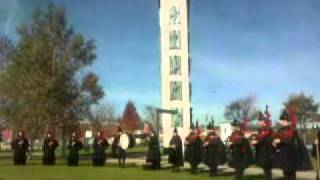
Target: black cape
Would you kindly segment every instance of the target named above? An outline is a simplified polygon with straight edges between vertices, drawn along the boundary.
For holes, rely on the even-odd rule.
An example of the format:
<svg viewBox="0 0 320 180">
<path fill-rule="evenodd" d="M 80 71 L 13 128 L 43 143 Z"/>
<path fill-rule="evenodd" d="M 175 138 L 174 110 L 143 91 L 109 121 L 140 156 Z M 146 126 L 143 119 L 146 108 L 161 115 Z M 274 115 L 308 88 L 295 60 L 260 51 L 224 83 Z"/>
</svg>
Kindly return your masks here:
<svg viewBox="0 0 320 180">
<path fill-rule="evenodd" d="M 148 148 L 147 156 L 146 159 L 146 163 L 152 167 L 149 168 L 154 169 L 160 169 L 160 164 L 161 160 L 160 153 L 160 147 L 158 142 L 158 138 L 155 136 L 151 137 L 150 138 Z"/>
<path fill-rule="evenodd" d="M 211 138 L 210 137 L 210 136 L 206 138 L 206 142 L 208 142 L 208 147 L 207 145 L 204 149 L 203 158 L 204 163 L 210 167 L 220 165 L 225 163 L 227 159 L 226 154 L 226 148 L 225 146 L 219 137 Z"/>
<path fill-rule="evenodd" d="M 26 163 L 27 156 L 26 155 L 27 152 L 29 147 L 29 143 L 27 139 L 23 137 L 18 137 L 13 141 L 11 145 L 13 150 L 14 160 L 14 164 L 17 165 L 25 165 Z"/>
<path fill-rule="evenodd" d="M 56 140 L 52 138 L 47 138 L 44 140 L 43 149 L 43 164 L 46 165 L 54 165 L 55 163 L 56 158 L 55 151 L 59 144 L 58 144 L 57 140 Z"/>
<path fill-rule="evenodd" d="M 83 147 L 83 145 L 81 141 L 75 139 L 71 139 L 69 140 L 68 149 L 69 150 L 68 157 L 68 165 L 72 165 L 75 166 L 79 164 L 79 149 L 80 151 Z"/>
<path fill-rule="evenodd" d="M 106 159 L 106 155 L 105 151 L 108 147 L 109 145 L 106 139 L 101 139 L 103 138 L 96 137 L 93 144 L 94 154 L 92 160 L 94 166 L 104 166 L 105 164 Z"/>
<path fill-rule="evenodd" d="M 230 158 L 229 162 L 229 166 L 236 169 L 244 169 L 250 166 L 253 162 L 253 155 L 249 141 L 244 137 L 242 136 L 238 141 L 234 142 L 229 146 Z"/>
<path fill-rule="evenodd" d="M 173 164 L 174 165 L 182 166 L 184 165 L 183 161 L 183 157 L 182 142 L 181 138 L 178 136 L 173 136 L 170 141 L 170 146 L 175 145 L 175 148 L 169 148 L 169 163 Z"/>
<path fill-rule="evenodd" d="M 187 143 L 188 142 L 185 147 L 185 160 L 191 164 L 192 165 L 197 165 L 201 163 L 202 157 L 202 151 L 203 153 L 202 145 L 202 141 L 200 137 L 199 136 L 195 136 L 192 132 L 186 139 Z"/>
<path fill-rule="evenodd" d="M 273 162 L 273 168 L 279 168 L 285 171 L 293 172 L 294 171 L 301 171 L 310 170 L 312 169 L 312 165 L 306 148 L 303 142 L 299 137 L 297 131 L 292 129 L 291 127 L 282 127 L 278 132 L 278 134 L 293 131 L 293 135 L 290 137 L 284 137 L 280 138 L 280 144 L 276 147 L 273 148 L 273 156 L 272 154 Z"/>
<path fill-rule="evenodd" d="M 117 158 L 118 156 L 118 146 L 120 139 L 120 135 L 116 135 L 114 138 L 112 145 L 112 156 L 113 158 Z"/>
<path fill-rule="evenodd" d="M 271 132 L 270 135 L 265 137 L 260 137 L 262 138 L 257 140 L 258 142 L 255 146 L 255 159 L 256 165 L 262 168 L 271 168 L 272 166 L 272 141 Z M 263 131 L 263 129 L 260 129 L 260 131 Z M 272 133 L 271 129 L 270 130 Z"/>
</svg>

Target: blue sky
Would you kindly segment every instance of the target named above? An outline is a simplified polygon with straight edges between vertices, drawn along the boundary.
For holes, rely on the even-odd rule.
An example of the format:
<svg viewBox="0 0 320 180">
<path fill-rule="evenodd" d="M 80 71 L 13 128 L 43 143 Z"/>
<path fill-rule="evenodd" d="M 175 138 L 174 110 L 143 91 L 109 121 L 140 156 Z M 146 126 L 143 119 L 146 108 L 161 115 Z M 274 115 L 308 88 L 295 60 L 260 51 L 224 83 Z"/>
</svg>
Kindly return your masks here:
<svg viewBox="0 0 320 180">
<path fill-rule="evenodd" d="M 263 108 L 268 103 L 275 120 L 278 116 L 282 103 L 290 93 L 298 93 L 302 91 L 315 97 L 320 102 L 320 79 L 318 70 L 320 66 L 320 0 L 273 0 L 263 1 L 241 0 L 191 0 L 190 41 L 192 62 L 191 75 L 193 90 L 192 102 L 196 118 L 202 119 L 207 113 L 222 121 L 225 106 L 232 100 L 249 95 L 255 95 L 257 99 L 257 107 Z M 160 106 L 160 73 L 159 54 L 160 50 L 157 0 L 78 0 L 72 1 L 54 0 L 67 10 L 68 22 L 79 32 L 96 41 L 98 58 L 91 69 L 99 75 L 106 94 L 104 101 L 109 101 L 115 105 L 120 114 L 129 99 L 133 100 L 142 114 L 145 104 Z M 0 35 L 7 35 L 15 41 L 15 26 L 21 22 L 30 20 L 30 13 L 34 7 L 47 4 L 45 0 L 0 0 Z"/>
</svg>

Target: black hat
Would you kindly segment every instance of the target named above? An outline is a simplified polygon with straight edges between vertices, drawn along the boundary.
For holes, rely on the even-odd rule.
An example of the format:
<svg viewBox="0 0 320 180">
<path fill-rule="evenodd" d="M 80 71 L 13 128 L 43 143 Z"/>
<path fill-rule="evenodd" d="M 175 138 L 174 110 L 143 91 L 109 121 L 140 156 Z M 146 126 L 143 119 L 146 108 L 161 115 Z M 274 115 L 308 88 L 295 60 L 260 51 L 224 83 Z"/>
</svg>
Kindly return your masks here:
<svg viewBox="0 0 320 180">
<path fill-rule="evenodd" d="M 190 124 L 190 129 L 194 130 L 195 128 L 193 123 Z"/>
<path fill-rule="evenodd" d="M 238 120 L 234 119 L 234 120 L 231 124 L 232 126 L 239 127 L 240 126 L 240 122 Z"/>
<path fill-rule="evenodd" d="M 175 126 L 173 132 L 176 133 L 177 133 L 177 128 Z"/>
<path fill-rule="evenodd" d="M 280 120 L 287 121 L 289 121 L 289 116 L 287 110 L 283 110 L 282 114 L 280 116 Z"/>
<path fill-rule="evenodd" d="M 210 130 L 212 129 L 212 126 L 211 122 L 207 125 L 207 129 Z"/>
<path fill-rule="evenodd" d="M 199 128 L 199 124 L 197 119 L 196 123 L 196 127 L 194 128 L 198 129 Z"/>
<path fill-rule="evenodd" d="M 207 126 L 208 131 L 209 130 L 213 130 L 214 128 L 214 122 L 210 122 Z"/>
<path fill-rule="evenodd" d="M 265 119 L 264 115 L 260 110 L 258 113 L 258 121 L 264 121 Z"/>
</svg>

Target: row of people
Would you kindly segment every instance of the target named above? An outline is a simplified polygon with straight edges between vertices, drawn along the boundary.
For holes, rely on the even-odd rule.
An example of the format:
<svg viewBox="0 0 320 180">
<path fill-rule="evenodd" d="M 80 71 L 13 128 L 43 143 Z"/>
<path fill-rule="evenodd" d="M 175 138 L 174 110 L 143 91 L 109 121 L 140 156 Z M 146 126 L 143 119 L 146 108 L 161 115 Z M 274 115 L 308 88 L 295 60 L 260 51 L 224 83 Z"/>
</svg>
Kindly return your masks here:
<svg viewBox="0 0 320 180">
<path fill-rule="evenodd" d="M 255 163 L 259 167 L 263 169 L 265 179 L 268 180 L 272 179 L 272 168 L 282 169 L 283 173 L 284 179 L 288 180 L 292 180 L 296 179 L 296 171 L 312 170 L 312 167 L 306 147 L 298 135 L 297 131 L 291 123 L 288 113 L 285 111 L 280 117 L 279 123 L 282 127 L 275 133 L 270 126 L 271 122 L 266 116 L 261 116 L 258 121 L 261 128 L 259 129 L 257 134 L 252 135 L 249 137 L 245 137 L 244 133 L 240 127 L 240 122 L 236 121 L 232 122 L 233 132 L 225 144 L 215 132 L 212 124 L 208 124 L 208 132 L 206 137 L 202 138 L 198 129 L 192 127 L 192 130 L 185 140 L 185 160 L 190 163 L 191 173 L 196 173 L 199 164 L 204 163 L 209 167 L 210 176 L 214 176 L 218 174 L 218 165 L 224 164 L 228 161 L 229 166 L 235 169 L 235 179 L 243 179 L 245 169 Z M 182 155 L 181 138 L 176 134 L 176 128 L 174 134 L 170 143 L 169 160 L 173 165 L 173 171 L 179 170 L 179 166 L 183 165 Z"/>
<path fill-rule="evenodd" d="M 169 155 L 169 161 L 172 165 L 173 171 L 178 172 L 180 166 L 183 166 L 184 160 L 190 163 L 192 173 L 196 173 L 198 166 L 201 162 L 205 163 L 210 169 L 210 175 L 214 176 L 218 174 L 218 165 L 225 164 L 228 160 L 229 166 L 235 169 L 235 179 L 243 179 L 244 170 L 255 162 L 264 171 L 265 179 L 272 179 L 272 168 L 279 168 L 283 170 L 284 178 L 289 180 L 296 179 L 296 170 L 309 170 L 312 168 L 307 151 L 295 128 L 291 123 L 288 113 L 285 111 L 280 117 L 279 123 L 281 127 L 277 132 L 273 132 L 270 126 L 270 119 L 263 116 L 259 120 L 260 128 L 257 134 L 253 135 L 249 138 L 245 137 L 244 133 L 240 127 L 240 122 L 236 121 L 232 122 L 233 131 L 227 142 L 223 143 L 221 139 L 214 130 L 214 124 L 208 125 L 208 132 L 205 138 L 200 137 L 200 132 L 198 128 L 192 127 L 192 130 L 185 140 L 184 153 L 182 141 L 175 127 L 173 136 L 170 142 Z M 154 131 L 149 136 L 149 147 L 146 159 L 146 169 L 160 169 L 160 163 L 161 159 L 159 142 Z M 106 161 L 106 156 L 105 151 L 109 145 L 107 141 L 99 131 L 93 143 L 94 155 L 92 159 L 94 166 L 103 166 Z M 13 141 L 12 146 L 14 153 L 14 160 L 15 164 L 26 164 L 26 152 L 29 146 L 28 141 L 24 136 L 24 132 L 19 132 L 17 139 Z M 44 140 L 43 149 L 43 164 L 51 165 L 55 163 L 55 153 L 58 143 L 50 131 Z M 72 133 L 72 136 L 68 144 L 69 156 L 68 154 L 68 165 L 78 165 L 79 159 L 79 151 L 83 146 L 76 133 Z M 113 143 L 113 148 L 116 152 L 120 166 L 125 166 L 126 150 L 119 147 L 119 142 L 122 131 L 119 127 L 118 134 Z"/>
<path fill-rule="evenodd" d="M 12 147 L 14 158 L 14 165 L 25 165 L 27 158 L 27 153 L 29 149 L 29 142 L 25 136 L 24 132 L 20 131 L 18 134 L 16 139 L 12 141 L 11 147 Z M 44 165 L 54 165 L 56 160 L 55 150 L 59 146 L 58 142 L 54 136 L 52 132 L 47 132 L 46 136 L 44 140 L 42 149 L 43 151 L 43 156 L 42 161 Z M 105 165 L 106 159 L 106 155 L 105 150 L 109 147 L 108 141 L 103 137 L 101 132 L 98 132 L 94 140 L 93 144 L 94 154 L 92 158 L 92 162 L 94 166 L 101 166 Z M 79 151 L 83 148 L 83 144 L 76 132 L 73 132 L 67 146 L 68 152 L 67 163 L 71 166 L 77 166 L 79 163 Z M 125 152 L 118 144 L 119 137 L 122 133 L 122 131 L 119 127 L 119 134 L 115 138 L 115 140 L 113 144 L 117 143 L 117 147 L 116 152 L 117 156 L 119 159 L 119 164 L 123 166 L 125 162 Z"/>
</svg>

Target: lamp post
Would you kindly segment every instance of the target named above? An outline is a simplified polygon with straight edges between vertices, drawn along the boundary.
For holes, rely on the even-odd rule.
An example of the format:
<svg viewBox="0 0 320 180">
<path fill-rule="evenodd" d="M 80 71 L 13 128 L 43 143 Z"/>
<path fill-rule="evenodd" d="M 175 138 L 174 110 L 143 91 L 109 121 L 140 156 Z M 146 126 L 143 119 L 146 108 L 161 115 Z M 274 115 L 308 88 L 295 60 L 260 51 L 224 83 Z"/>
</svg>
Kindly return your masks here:
<svg viewBox="0 0 320 180">
<path fill-rule="evenodd" d="M 160 132 L 160 114 L 176 114 L 179 112 L 176 110 L 170 110 L 166 109 L 156 108 L 156 127 L 157 125 L 156 130 L 156 134 L 158 138 L 159 146 L 160 144 L 159 138 Z"/>
<path fill-rule="evenodd" d="M 159 136 L 160 128 L 160 114 L 164 113 L 169 114 L 175 114 L 179 112 L 176 110 L 172 110 L 157 108 L 155 109 L 156 111 L 156 128 L 157 144 L 157 149 L 159 153 L 159 157 L 161 160 L 160 155 L 160 140 Z M 160 159 L 157 165 L 160 170 Z"/>
</svg>

